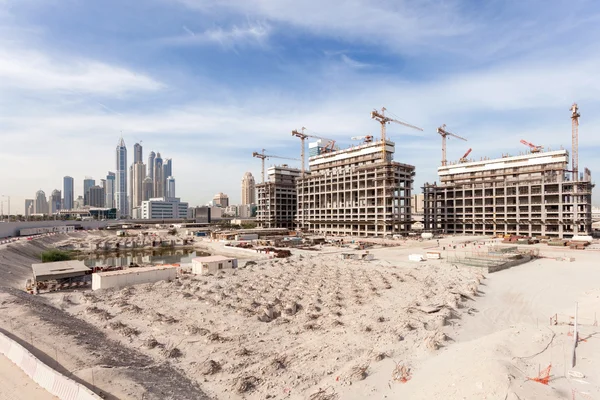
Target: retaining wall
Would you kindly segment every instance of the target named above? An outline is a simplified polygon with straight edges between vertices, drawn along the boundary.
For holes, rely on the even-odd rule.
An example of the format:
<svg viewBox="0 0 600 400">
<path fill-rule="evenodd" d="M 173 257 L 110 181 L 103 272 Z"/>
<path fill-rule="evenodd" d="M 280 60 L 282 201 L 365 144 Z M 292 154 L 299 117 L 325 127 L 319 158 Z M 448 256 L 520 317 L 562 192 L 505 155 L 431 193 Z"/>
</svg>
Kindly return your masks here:
<svg viewBox="0 0 600 400">
<path fill-rule="evenodd" d="M 0 238 L 13 237 L 18 237 L 21 229 L 30 228 L 54 227 L 57 226 L 71 226 L 80 227 L 84 229 L 97 229 L 100 227 L 105 227 L 115 222 L 116 221 L 29 221 L 25 222 L 8 222 L 0 223 Z"/>
<path fill-rule="evenodd" d="M 0 332 L 0 353 L 4 355 L 25 372 L 33 381 L 53 395 L 62 400 L 101 400 L 102 398 L 94 393 L 86 387 L 59 373 L 42 362 L 21 345 Z"/>
</svg>

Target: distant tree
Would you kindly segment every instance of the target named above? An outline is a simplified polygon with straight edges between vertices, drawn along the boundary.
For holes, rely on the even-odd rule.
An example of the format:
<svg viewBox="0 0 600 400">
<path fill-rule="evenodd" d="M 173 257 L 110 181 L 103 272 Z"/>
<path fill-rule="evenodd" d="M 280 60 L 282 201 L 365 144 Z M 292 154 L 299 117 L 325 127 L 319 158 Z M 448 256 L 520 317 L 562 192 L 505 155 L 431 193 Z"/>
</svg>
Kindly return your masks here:
<svg viewBox="0 0 600 400">
<path fill-rule="evenodd" d="M 73 259 L 72 253 L 67 251 L 63 251 L 58 249 L 49 249 L 51 250 L 44 251 L 41 255 L 41 259 L 43 263 L 49 262 L 64 261 Z"/>
</svg>

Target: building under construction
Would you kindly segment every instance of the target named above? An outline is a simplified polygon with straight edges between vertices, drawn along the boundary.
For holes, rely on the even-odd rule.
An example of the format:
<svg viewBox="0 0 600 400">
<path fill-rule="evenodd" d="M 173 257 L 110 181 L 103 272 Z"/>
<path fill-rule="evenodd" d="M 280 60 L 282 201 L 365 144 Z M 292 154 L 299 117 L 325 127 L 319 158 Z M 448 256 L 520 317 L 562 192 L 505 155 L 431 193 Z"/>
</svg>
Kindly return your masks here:
<svg viewBox="0 0 600 400">
<path fill-rule="evenodd" d="M 295 168 L 291 168 L 286 165 L 276 166 L 268 168 L 268 180 L 264 183 L 256 185 L 258 197 L 257 214 L 256 221 L 259 226 L 265 228 L 281 228 L 294 229 L 294 219 L 297 208 L 296 179 L 300 176 L 300 170 Z"/>
<path fill-rule="evenodd" d="M 579 113 L 575 104 L 572 109 L 573 128 L 572 169 L 569 170 L 569 153 L 565 150 L 549 151 L 522 141 L 531 147 L 531 152 L 523 155 L 471 162 L 464 159 L 448 166 L 444 161 L 437 171 L 441 184 L 424 184 L 424 229 L 451 234 L 486 235 L 511 234 L 528 236 L 571 237 L 575 235 L 590 235 L 592 230 L 591 199 L 593 185 L 590 172 L 586 167 L 582 175 L 578 173 L 577 149 Z"/>
<path fill-rule="evenodd" d="M 296 179 L 298 209 L 296 220 L 297 227 L 304 231 L 317 232 L 322 234 L 382 237 L 408 233 L 411 225 L 411 191 L 416 167 L 392 161 L 396 144 L 385 139 L 385 147 L 382 141 L 373 142 L 368 140 L 363 144 L 346 149 L 322 153 L 309 159 L 310 173 Z"/>
</svg>

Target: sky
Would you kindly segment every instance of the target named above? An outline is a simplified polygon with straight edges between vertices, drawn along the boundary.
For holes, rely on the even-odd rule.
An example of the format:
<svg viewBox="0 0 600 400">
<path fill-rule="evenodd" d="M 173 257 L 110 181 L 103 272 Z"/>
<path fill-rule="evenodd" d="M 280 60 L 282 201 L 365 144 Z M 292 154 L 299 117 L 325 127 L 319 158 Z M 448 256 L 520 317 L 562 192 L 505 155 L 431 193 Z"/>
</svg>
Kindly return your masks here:
<svg viewBox="0 0 600 400">
<path fill-rule="evenodd" d="M 448 160 L 458 160 L 469 147 L 474 159 L 499 157 L 504 153 L 516 155 L 527 150 L 520 139 L 552 149 L 571 148 L 570 104 L 577 102 L 580 109 L 579 165 L 595 172 L 600 142 L 600 4 L 592 0 L 492 0 L 483 2 L 471 0 L 335 0 L 323 1 L 259 0 L 0 0 L 0 160 L 0 196 L 5 209 L 10 195 L 12 214 L 24 213 L 24 200 L 41 188 L 48 197 L 54 189 L 62 190 L 63 175 L 75 177 L 75 195 L 82 195 L 83 179 L 89 175 L 98 181 L 116 168 L 116 146 L 122 134 L 132 160 L 133 144 L 141 141 L 145 159 L 150 151 L 161 152 L 162 158 L 172 158 L 177 195 L 192 205 L 207 204 L 218 191 L 229 195 L 231 203 L 240 202 L 242 175 L 249 170 L 260 182 L 260 162 L 251 152 L 266 149 L 267 154 L 299 159 L 301 142 L 290 133 L 305 126 L 309 134 L 335 139 L 341 148 L 359 144 L 351 137 L 379 133 L 379 124 L 369 117 L 372 109 L 386 107 L 392 117 L 423 128 L 423 133 L 397 124 L 388 125 L 388 135 L 396 144 L 395 160 L 416 166 L 414 192 L 419 193 L 423 183 L 436 181 L 441 158 L 441 140 L 435 129 L 444 123 L 450 131 L 469 140 L 448 140 Z M 297 161 L 270 159 L 266 165 L 285 163 L 300 166 Z"/>
</svg>

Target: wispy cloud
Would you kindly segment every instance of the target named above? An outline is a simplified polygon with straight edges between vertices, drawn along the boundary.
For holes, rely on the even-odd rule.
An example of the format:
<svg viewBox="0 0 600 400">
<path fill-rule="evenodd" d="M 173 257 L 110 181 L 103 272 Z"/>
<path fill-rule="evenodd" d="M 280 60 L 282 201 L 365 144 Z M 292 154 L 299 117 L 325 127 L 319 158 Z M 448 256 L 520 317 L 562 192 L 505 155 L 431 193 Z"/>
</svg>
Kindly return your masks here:
<svg viewBox="0 0 600 400">
<path fill-rule="evenodd" d="M 442 3 L 435 1 L 414 2 L 391 0 L 385 0 L 374 2 L 367 0 L 329 0 L 325 7 L 322 1 L 316 0 L 297 1 L 293 0 L 227 0 L 216 3 L 209 0 L 167 0 L 180 3 L 205 14 L 222 15 L 225 11 L 240 16 L 250 16 L 278 24 L 283 29 L 293 27 L 311 34 L 325 35 L 361 43 L 384 44 L 394 49 L 404 48 L 417 45 L 427 40 L 466 35 L 474 29 L 475 25 L 464 17 L 459 0 L 449 0 Z"/>
<path fill-rule="evenodd" d="M 59 56 L 51 57 L 39 51 L 5 46 L 0 49 L 0 87 L 24 90 L 47 91 L 57 90 L 64 91 L 75 91 L 86 93 L 105 95 L 123 95 L 134 92 L 143 91 L 154 91 L 164 88 L 163 84 L 145 75 L 136 73 L 128 69 L 93 60 Z"/>
<path fill-rule="evenodd" d="M 185 33 L 178 36 L 161 39 L 161 42 L 166 44 L 184 46 L 199 45 L 216 44 L 228 49 L 236 49 L 247 46 L 266 46 L 271 30 L 271 26 L 264 22 L 256 22 L 248 22 L 242 25 L 233 25 L 226 28 L 222 27 L 218 27 L 211 29 L 197 32 L 184 25 L 182 28 Z"/>
</svg>

